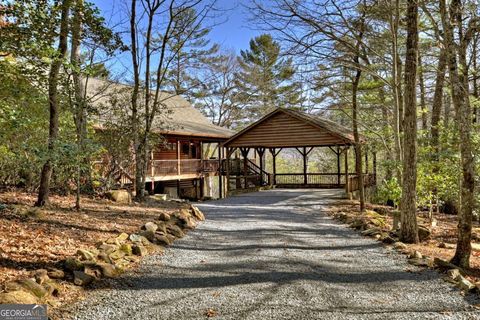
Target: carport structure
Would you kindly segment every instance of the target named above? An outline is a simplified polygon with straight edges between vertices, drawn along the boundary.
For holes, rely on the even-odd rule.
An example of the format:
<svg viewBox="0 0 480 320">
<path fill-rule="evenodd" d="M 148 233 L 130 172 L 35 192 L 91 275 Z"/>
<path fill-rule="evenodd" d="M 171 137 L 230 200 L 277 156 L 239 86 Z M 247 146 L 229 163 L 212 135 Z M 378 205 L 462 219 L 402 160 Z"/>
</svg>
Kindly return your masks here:
<svg viewBox="0 0 480 320">
<path fill-rule="evenodd" d="M 284 108 L 277 108 L 259 120 L 234 135 L 221 145 L 225 148 L 226 164 L 223 169 L 226 178 L 227 192 L 232 189 L 244 189 L 267 185 L 279 187 L 298 188 L 345 188 L 347 194 L 358 189 L 359 184 L 358 173 L 350 174 L 348 164 L 349 148 L 355 144 L 352 131 L 338 124 L 327 119 Z M 330 148 L 336 156 L 336 172 L 318 173 L 308 173 L 308 156 L 314 148 Z M 296 149 L 301 155 L 303 159 L 303 172 L 277 173 L 276 159 L 280 151 L 287 148 Z M 373 151 L 372 163 L 373 171 L 370 175 L 368 171 L 369 164 L 368 152 L 365 152 L 365 161 L 364 186 L 375 185 L 376 175 L 376 156 Z M 267 151 L 272 155 L 272 173 L 266 172 L 264 156 Z M 252 149 L 258 155 L 259 163 L 253 161 L 247 157 Z M 240 151 L 242 159 L 231 159 L 236 150 Z M 360 143 L 365 144 L 366 140 L 362 138 Z M 342 169 L 342 154 L 344 164 Z"/>
</svg>

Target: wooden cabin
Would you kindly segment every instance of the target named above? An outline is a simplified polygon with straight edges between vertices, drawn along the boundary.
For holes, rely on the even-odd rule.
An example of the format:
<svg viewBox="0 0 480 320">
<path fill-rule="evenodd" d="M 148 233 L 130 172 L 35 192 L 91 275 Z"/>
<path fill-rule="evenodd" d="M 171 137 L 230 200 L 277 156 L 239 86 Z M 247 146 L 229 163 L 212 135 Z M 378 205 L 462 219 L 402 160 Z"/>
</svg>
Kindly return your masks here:
<svg viewBox="0 0 480 320">
<path fill-rule="evenodd" d="M 218 145 L 227 140 L 233 135 L 232 131 L 213 124 L 187 101 L 183 97 L 162 92 L 162 111 L 157 117 L 153 125 L 153 133 L 157 135 L 159 141 L 150 154 L 149 162 L 147 166 L 146 189 L 151 193 L 164 193 L 174 197 L 197 199 L 206 196 L 215 196 L 213 189 L 222 183 L 213 181 L 214 177 L 219 177 L 220 157 Z M 87 83 L 88 92 L 93 105 L 100 110 L 95 128 L 98 132 L 112 126 L 107 124 L 129 120 L 124 118 L 130 114 L 129 103 L 131 87 L 115 83 L 90 78 Z M 107 156 L 95 164 L 104 175 L 109 171 L 114 171 L 118 184 L 123 187 L 132 186 L 134 179 L 133 161 L 127 166 L 120 165 Z M 217 153 L 211 154 L 214 149 Z"/>
<path fill-rule="evenodd" d="M 161 92 L 162 110 L 153 123 L 153 132 L 160 140 L 150 153 L 150 157 L 147 167 L 146 188 L 151 193 L 164 193 L 174 197 L 194 199 L 209 197 L 221 198 L 235 191 L 263 187 L 307 188 L 345 188 L 347 195 L 358 190 L 361 179 L 366 187 L 376 185 L 376 156 L 373 152 L 373 173 L 368 172 L 368 153 L 365 153 L 365 172 L 361 175 L 355 172 L 349 172 L 349 148 L 355 145 L 352 131 L 325 118 L 279 107 L 236 134 L 230 130 L 214 125 L 181 96 Z M 99 132 L 112 128 L 111 124 L 129 121 L 131 90 L 130 86 L 94 79 L 87 81 L 87 88 L 91 102 L 99 112 L 95 129 Z M 133 155 L 126 166 L 108 156 L 95 164 L 103 176 L 111 176 L 113 172 L 119 186 L 132 186 L 134 180 Z M 335 154 L 337 172 L 310 173 L 307 158 L 314 148 L 327 148 Z M 281 151 L 288 148 L 295 149 L 303 156 L 303 172 L 277 173 L 275 160 Z M 265 154 L 271 152 L 273 164 L 272 172 L 265 171 Z M 342 155 L 344 159 L 343 171 L 341 164 Z M 365 144 L 366 140 L 362 137 L 360 143 Z M 217 150 L 213 154 L 205 150 Z M 119 138 L 123 132 L 118 131 Z"/>
</svg>

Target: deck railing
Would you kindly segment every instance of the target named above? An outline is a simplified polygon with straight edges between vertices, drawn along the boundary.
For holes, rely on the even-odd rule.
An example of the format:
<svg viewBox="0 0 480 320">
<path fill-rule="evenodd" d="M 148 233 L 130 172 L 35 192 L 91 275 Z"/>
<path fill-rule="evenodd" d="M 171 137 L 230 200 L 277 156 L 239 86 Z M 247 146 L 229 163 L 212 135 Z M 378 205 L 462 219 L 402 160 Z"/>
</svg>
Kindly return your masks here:
<svg viewBox="0 0 480 320">
<path fill-rule="evenodd" d="M 175 176 L 187 174 L 191 175 L 195 174 L 199 175 L 203 173 L 213 173 L 218 172 L 219 166 L 219 161 L 215 159 L 204 160 L 198 159 L 184 159 L 180 160 L 150 160 L 147 165 L 146 174 L 147 178 L 156 177 L 160 177 Z M 133 164 L 129 165 L 128 167 L 124 168 L 117 164 L 112 163 L 109 161 L 95 161 L 91 164 L 94 170 L 103 177 L 115 180 L 122 185 L 133 183 L 135 169 Z"/>
<path fill-rule="evenodd" d="M 210 159 L 212 160 L 190 159 L 183 159 L 181 160 L 153 160 L 149 162 L 147 170 L 147 176 L 167 176 L 171 175 L 192 174 L 199 174 L 203 172 L 214 172 L 218 171 L 219 165 L 218 160 Z"/>
<path fill-rule="evenodd" d="M 285 185 L 286 186 L 292 186 L 303 185 L 323 187 L 343 187 L 345 184 L 345 174 L 329 173 L 307 173 L 306 176 L 302 173 L 290 173 L 286 174 L 275 174 L 275 184 L 279 186 Z"/>
<path fill-rule="evenodd" d="M 359 190 L 359 180 L 357 175 L 351 175 L 353 176 L 349 176 L 349 186 L 348 191 L 350 192 Z M 375 174 L 364 174 L 363 177 L 364 186 L 367 187 L 374 186 L 376 183 L 376 178 Z"/>
</svg>

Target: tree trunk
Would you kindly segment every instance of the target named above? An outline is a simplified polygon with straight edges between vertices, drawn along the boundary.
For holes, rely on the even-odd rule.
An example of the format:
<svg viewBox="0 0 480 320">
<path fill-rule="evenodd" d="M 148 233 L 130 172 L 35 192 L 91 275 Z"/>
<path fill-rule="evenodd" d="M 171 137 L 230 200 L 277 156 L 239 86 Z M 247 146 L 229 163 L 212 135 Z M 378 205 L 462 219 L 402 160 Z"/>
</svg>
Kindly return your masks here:
<svg viewBox="0 0 480 320">
<path fill-rule="evenodd" d="M 392 84 L 394 99 L 393 125 L 394 143 L 396 166 L 396 176 L 399 183 L 401 183 L 402 175 L 401 177 L 400 165 L 402 161 L 402 142 L 401 137 L 403 122 L 403 104 L 401 82 L 401 62 L 398 51 L 398 31 L 400 23 L 400 11 L 399 7 L 400 5 L 399 0 L 391 0 L 394 1 L 394 16 L 390 16 L 390 27 L 392 43 L 392 55 L 393 59 L 392 66 Z"/>
<path fill-rule="evenodd" d="M 403 160 L 402 194 L 401 211 L 401 232 L 400 237 L 403 242 L 410 243 L 417 243 L 419 240 L 416 213 L 416 178 L 417 172 L 416 168 L 417 164 L 417 116 L 416 93 L 417 67 L 418 41 L 418 5 L 417 0 L 408 0 L 407 17 L 407 38 L 405 68 L 405 90 L 404 94 L 405 104 L 404 133 Z"/>
<path fill-rule="evenodd" d="M 435 85 L 433 101 L 432 105 L 431 124 L 431 145 L 434 151 L 433 156 L 435 157 L 434 161 L 438 161 L 438 153 L 440 148 L 439 139 L 439 126 L 441 114 L 443 103 L 443 91 L 445 79 L 446 65 L 446 60 L 445 51 L 441 50 L 439 57 L 437 68 L 436 77 L 436 81 Z"/>
<path fill-rule="evenodd" d="M 363 168 L 362 159 L 362 148 L 358 130 L 358 105 L 357 100 L 358 86 L 360 81 L 362 70 L 358 69 L 355 76 L 354 80 L 352 84 L 352 113 L 353 131 L 355 143 L 355 165 L 356 173 L 358 177 L 358 182 L 360 206 L 360 210 L 362 213 L 365 212 L 365 193 L 364 188 L 362 166 Z"/>
<path fill-rule="evenodd" d="M 385 139 L 385 157 L 388 164 L 385 169 L 385 180 L 390 181 L 393 177 L 392 164 L 394 161 L 391 150 L 392 142 L 390 136 L 386 134 Z M 385 127 L 390 123 L 388 113 L 386 98 L 385 89 L 383 85 L 379 89 L 379 96 L 380 104 L 382 107 L 382 122 Z"/>
<path fill-rule="evenodd" d="M 48 77 L 49 118 L 48 157 L 42 169 L 38 197 L 35 206 L 43 206 L 48 202 L 49 198 L 50 182 L 53 169 L 52 158 L 54 155 L 56 142 L 58 137 L 59 121 L 58 83 L 60 69 L 65 58 L 67 50 L 68 30 L 68 24 L 69 12 L 71 4 L 71 0 L 64 0 L 62 3 L 62 8 L 60 26 L 59 42 L 56 56 L 52 60 Z"/>
<path fill-rule="evenodd" d="M 428 130 L 428 109 L 426 105 L 426 104 L 425 81 L 424 80 L 423 67 L 420 52 L 418 55 L 418 79 L 420 91 L 420 106 L 421 116 L 422 130 Z"/>
<path fill-rule="evenodd" d="M 142 163 L 143 155 L 140 144 L 139 137 L 138 108 L 139 90 L 140 86 L 139 65 L 137 49 L 137 40 L 136 17 L 136 10 L 137 0 L 132 0 L 131 9 L 130 25 L 131 47 L 130 51 L 131 51 L 133 70 L 134 80 L 132 91 L 131 101 L 132 113 L 131 117 L 132 137 L 135 154 L 135 177 L 134 186 L 137 197 L 140 191 L 143 194 L 142 184 L 144 189 L 142 170 Z"/>
<path fill-rule="evenodd" d="M 352 82 L 352 116 L 353 132 L 355 143 L 355 155 L 356 159 L 355 163 L 356 173 L 358 178 L 358 182 L 360 206 L 360 212 L 365 212 L 365 197 L 364 178 L 362 168 L 363 168 L 362 161 L 362 147 L 359 134 L 358 127 L 358 104 L 357 100 L 358 90 L 359 85 L 362 74 L 362 70 L 358 67 L 355 71 L 355 76 Z M 363 38 L 364 30 L 365 12 L 361 19 L 360 28 L 359 33 L 357 37 L 356 52 L 353 61 L 357 67 L 360 63 L 360 58 L 359 56 L 361 48 L 361 39 Z"/>
<path fill-rule="evenodd" d="M 433 152 L 432 151 L 432 156 L 433 165 L 432 172 L 435 176 L 439 171 L 440 151 L 439 128 L 441 114 L 443 103 L 443 91 L 445 79 L 446 65 L 446 58 L 445 51 L 443 48 L 440 53 L 437 67 L 435 88 L 432 106 L 431 123 L 431 137 L 430 141 Z M 436 199 L 436 209 L 439 213 L 439 205 L 438 192 L 436 187 L 434 187 L 433 194 Z M 433 214 L 430 218 L 430 222 L 434 221 L 433 220 Z"/>
<path fill-rule="evenodd" d="M 458 217 L 458 236 L 455 254 L 451 262 L 463 268 L 468 268 L 471 252 L 471 240 L 472 224 L 474 201 L 474 161 L 472 152 L 471 131 L 472 124 L 471 109 L 469 101 L 468 78 L 468 67 L 466 55 L 468 44 L 468 40 L 463 34 L 462 8 L 462 4 L 460 0 L 453 0 L 450 4 L 450 14 L 447 14 L 447 8 L 444 0 L 440 0 L 440 10 L 444 32 L 445 34 L 444 38 L 449 71 L 452 98 L 456 113 L 457 126 L 459 131 L 462 174 L 460 204 L 460 211 Z M 454 41 L 454 24 L 458 27 L 458 38 L 461 44 L 457 45 Z"/>
<path fill-rule="evenodd" d="M 476 123 L 478 122 L 478 107 L 477 107 L 479 95 L 478 84 L 478 79 L 477 60 L 478 56 L 477 51 L 478 39 L 478 35 L 479 34 L 475 35 L 473 39 L 472 50 L 472 58 L 473 71 L 472 78 L 473 92 L 473 96 L 475 99 L 475 103 L 473 109 L 473 122 Z"/>
<path fill-rule="evenodd" d="M 72 22 L 71 52 L 72 75 L 74 86 L 74 110 L 73 115 L 76 128 L 77 142 L 78 149 L 81 154 L 86 156 L 84 143 L 87 135 L 87 112 L 85 100 L 85 88 L 84 83 L 81 78 L 81 74 L 80 70 L 81 66 L 80 48 L 82 33 L 83 7 L 83 0 L 76 0 L 74 15 Z M 81 176 L 83 171 L 81 163 L 89 163 L 88 157 L 77 164 L 77 180 L 76 201 L 75 208 L 80 211 Z"/>
</svg>

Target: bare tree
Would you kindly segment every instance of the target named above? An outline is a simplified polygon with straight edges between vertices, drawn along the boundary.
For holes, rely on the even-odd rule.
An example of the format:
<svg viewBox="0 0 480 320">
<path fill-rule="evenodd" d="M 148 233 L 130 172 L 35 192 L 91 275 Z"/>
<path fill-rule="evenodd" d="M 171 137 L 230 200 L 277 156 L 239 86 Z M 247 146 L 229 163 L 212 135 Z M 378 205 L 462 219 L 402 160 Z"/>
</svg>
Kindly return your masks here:
<svg viewBox="0 0 480 320">
<path fill-rule="evenodd" d="M 174 51 L 168 51 L 169 41 L 173 34 L 185 33 L 183 44 L 190 39 L 213 7 L 215 1 L 191 0 L 176 1 L 172 0 L 133 0 L 131 5 L 130 18 L 131 54 L 134 78 L 132 93 L 132 100 L 131 125 L 133 133 L 133 141 L 135 153 L 135 190 L 137 199 L 142 200 L 144 196 L 147 164 L 149 158 L 150 138 L 154 121 L 161 112 L 167 112 L 164 101 L 173 95 L 165 97 L 162 90 L 167 83 L 167 73 L 172 62 L 183 47 L 182 44 L 176 44 Z M 196 16 L 190 20 L 189 24 L 181 24 L 182 30 L 174 29 L 175 21 L 194 8 Z M 156 19 L 163 18 L 163 25 Z M 137 12 L 137 7 L 141 7 L 141 12 Z M 139 27 L 145 25 L 145 29 Z M 143 70 L 143 82 L 141 76 Z"/>
<path fill-rule="evenodd" d="M 71 0 L 64 0 L 61 4 L 61 11 L 60 26 L 58 48 L 56 53 L 51 62 L 48 80 L 49 121 L 48 154 L 47 159 L 42 169 L 41 176 L 40 186 L 37 200 L 35 204 L 37 206 L 44 206 L 49 201 L 50 182 L 53 169 L 53 164 L 52 157 L 54 157 L 55 149 L 55 145 L 57 141 L 59 128 L 59 104 L 58 91 L 59 73 L 67 52 L 68 47 L 69 19 L 69 14 L 71 6 Z"/>
<path fill-rule="evenodd" d="M 459 131 L 462 174 L 461 187 L 461 205 L 459 214 L 457 248 L 451 262 L 463 268 L 468 268 L 471 252 L 471 241 L 472 223 L 474 203 L 475 174 L 474 169 L 474 162 L 471 137 L 472 119 L 472 114 L 469 99 L 469 85 L 468 74 L 469 70 L 467 60 L 467 49 L 475 33 L 479 28 L 479 19 L 475 16 L 467 20 L 467 27 L 464 28 L 463 5 L 461 0 L 452 0 L 447 11 L 446 0 L 440 0 L 439 5 L 442 24 L 444 32 L 444 44 L 449 70 L 450 86 L 453 103 L 455 108 L 457 125 Z M 457 35 L 454 34 L 456 27 Z"/>
</svg>

